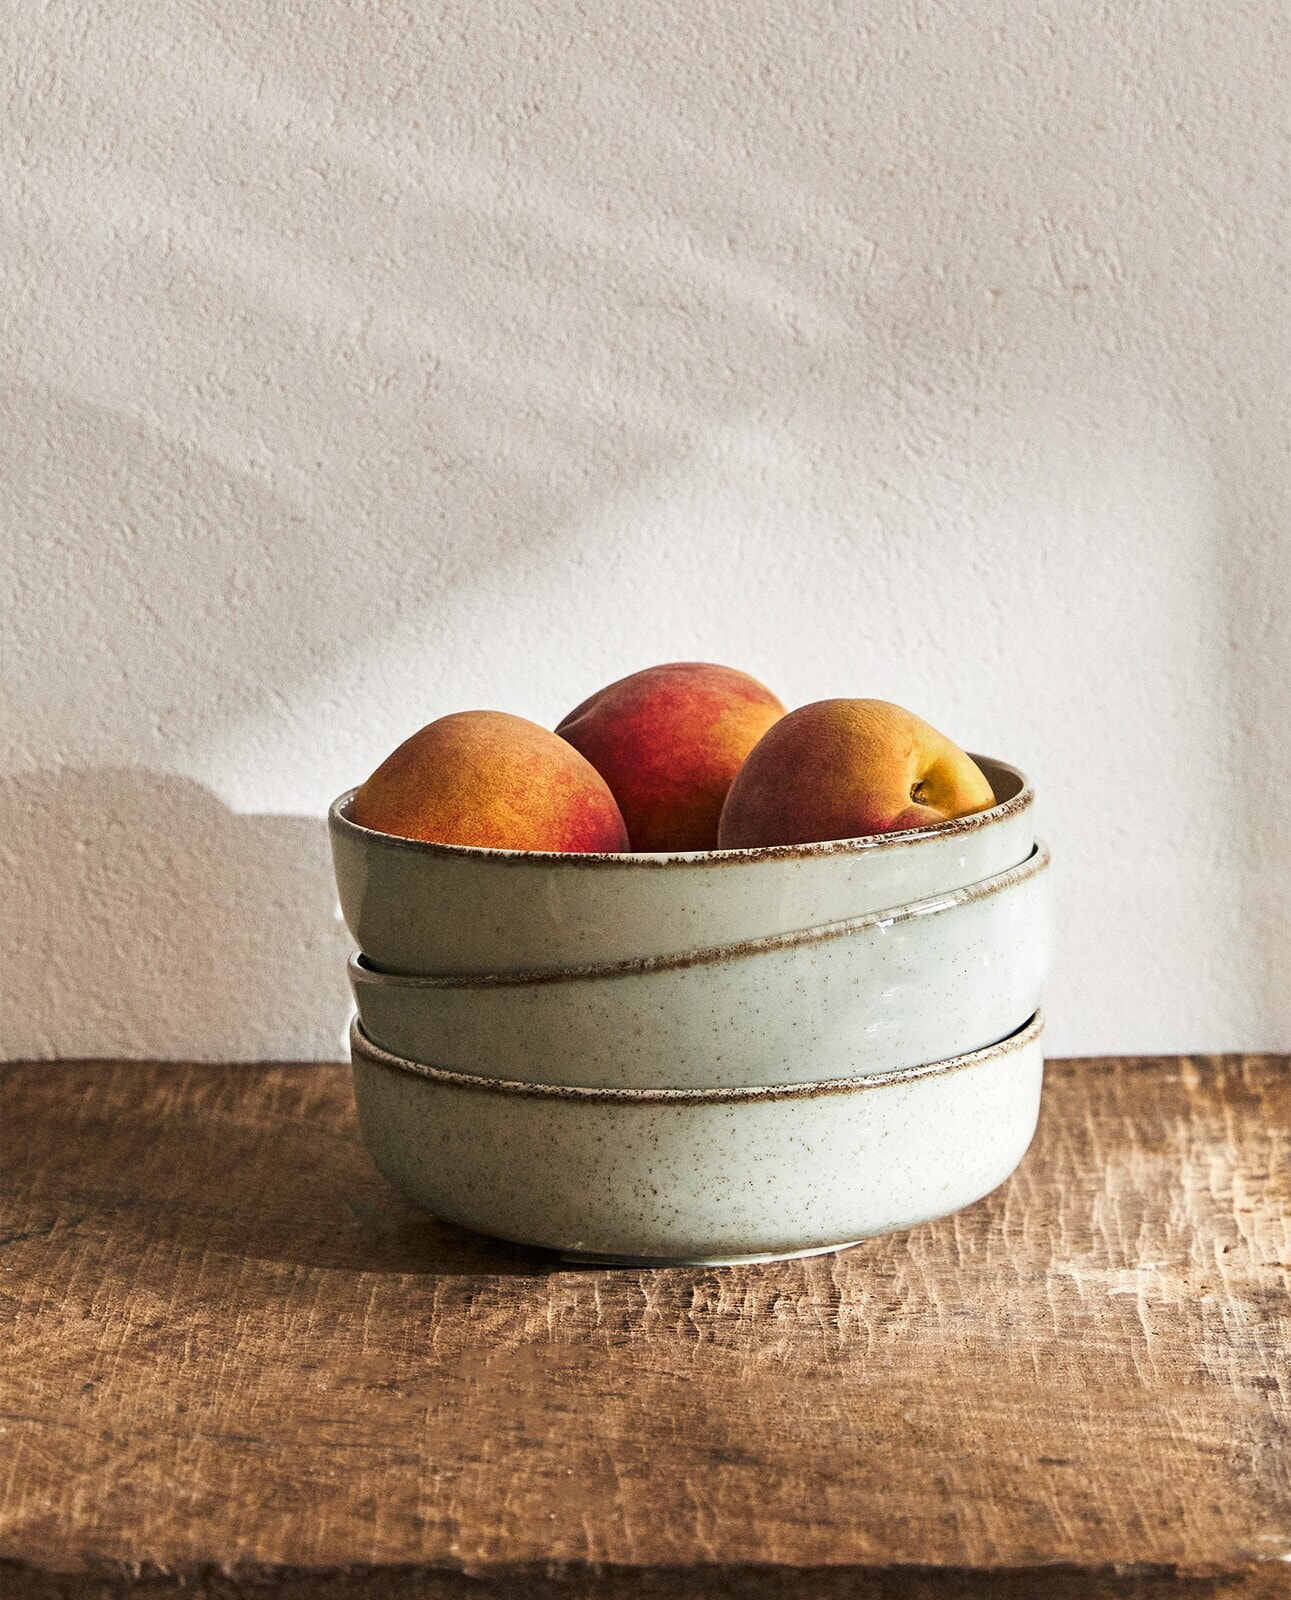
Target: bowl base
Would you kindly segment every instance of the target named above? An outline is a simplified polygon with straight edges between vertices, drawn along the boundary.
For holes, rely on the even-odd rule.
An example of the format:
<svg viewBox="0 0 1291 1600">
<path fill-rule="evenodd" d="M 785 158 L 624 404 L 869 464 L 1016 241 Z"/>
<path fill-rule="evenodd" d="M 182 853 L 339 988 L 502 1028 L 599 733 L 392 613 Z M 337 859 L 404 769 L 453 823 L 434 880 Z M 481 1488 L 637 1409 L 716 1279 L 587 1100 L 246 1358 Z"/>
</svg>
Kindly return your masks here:
<svg viewBox="0 0 1291 1600">
<path fill-rule="evenodd" d="M 559 1251 L 559 1260 L 575 1265 L 662 1268 L 689 1266 L 718 1267 L 759 1264 L 798 1259 L 832 1253 L 851 1248 L 862 1241 L 855 1239 L 842 1242 L 814 1246 L 803 1249 L 781 1252 L 737 1254 L 716 1256 L 642 1256 L 607 1254 L 569 1250 Z"/>
</svg>

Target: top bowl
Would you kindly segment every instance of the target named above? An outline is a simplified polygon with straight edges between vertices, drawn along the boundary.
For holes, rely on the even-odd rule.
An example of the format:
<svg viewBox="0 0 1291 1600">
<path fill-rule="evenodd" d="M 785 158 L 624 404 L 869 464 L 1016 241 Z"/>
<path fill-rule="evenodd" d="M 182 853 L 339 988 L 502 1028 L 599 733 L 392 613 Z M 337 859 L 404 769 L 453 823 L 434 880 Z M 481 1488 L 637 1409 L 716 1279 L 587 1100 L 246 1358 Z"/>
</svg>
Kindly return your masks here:
<svg viewBox="0 0 1291 1600">
<path fill-rule="evenodd" d="M 349 818 L 352 789 L 333 802 L 328 819 L 338 890 L 345 923 L 371 965 L 390 973 L 433 976 L 560 970 L 671 955 L 838 922 L 965 887 L 1016 866 L 1030 855 L 1034 841 L 1032 788 L 1022 772 L 1004 763 L 976 755 L 998 802 L 987 811 L 922 829 L 812 844 L 668 854 L 628 853 L 574 854 L 487 849 L 408 840 L 360 827 Z"/>
</svg>

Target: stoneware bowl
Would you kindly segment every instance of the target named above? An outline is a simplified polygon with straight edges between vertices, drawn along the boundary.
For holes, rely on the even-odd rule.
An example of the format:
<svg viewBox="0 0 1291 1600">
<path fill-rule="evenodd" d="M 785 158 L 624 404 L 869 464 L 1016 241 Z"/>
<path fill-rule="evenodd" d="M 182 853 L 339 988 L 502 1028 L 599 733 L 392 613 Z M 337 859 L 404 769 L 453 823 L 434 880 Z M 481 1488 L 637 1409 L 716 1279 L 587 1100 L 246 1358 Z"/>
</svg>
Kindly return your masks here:
<svg viewBox="0 0 1291 1600">
<path fill-rule="evenodd" d="M 408 841 L 362 828 L 349 819 L 350 790 L 329 811 L 329 826 L 342 914 L 359 947 L 375 967 L 393 973 L 430 975 L 511 972 L 625 962 L 730 944 L 852 918 L 973 884 L 1024 861 L 1034 841 L 1032 789 L 1022 773 L 1000 762 L 976 756 L 999 802 L 986 812 L 933 827 L 847 841 L 751 850 L 655 854 L 564 854 L 500 851 Z"/>
<path fill-rule="evenodd" d="M 350 978 L 365 1036 L 391 1054 L 478 1076 L 552 1085 L 642 1089 L 764 1086 L 891 1072 L 984 1047 L 1008 1036 L 1037 1009 L 1050 958 L 1051 922 L 1047 849 L 1041 844 L 1023 865 L 932 899 L 798 932 L 644 961 L 534 974 L 418 978 L 378 973 L 357 957 L 350 962 Z"/>
<path fill-rule="evenodd" d="M 351 1033 L 356 1098 L 363 1137 L 379 1169 L 396 1188 L 443 1220 L 504 1239 L 594 1259 L 715 1264 L 814 1253 L 943 1216 L 987 1194 L 1013 1171 L 1028 1147 L 1036 1124 L 1042 1080 L 1039 1015 L 1017 1033 L 987 1049 L 896 1074 L 761 1089 L 657 1091 L 556 1088 L 484 1079 L 411 1063 L 370 1045 L 355 1020 Z"/>
</svg>

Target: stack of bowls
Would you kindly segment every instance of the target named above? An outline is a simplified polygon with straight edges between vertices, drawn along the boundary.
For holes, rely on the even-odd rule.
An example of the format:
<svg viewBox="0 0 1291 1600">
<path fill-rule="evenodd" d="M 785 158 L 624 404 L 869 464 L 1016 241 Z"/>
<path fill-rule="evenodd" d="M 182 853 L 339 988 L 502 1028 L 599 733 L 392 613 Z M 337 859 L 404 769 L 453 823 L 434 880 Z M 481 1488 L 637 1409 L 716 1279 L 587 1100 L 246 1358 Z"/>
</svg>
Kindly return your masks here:
<svg viewBox="0 0 1291 1600">
<path fill-rule="evenodd" d="M 358 1012 L 351 1034 L 357 1105 L 364 1139 L 379 1168 L 400 1190 L 441 1218 L 487 1234 L 601 1260 L 726 1262 L 813 1253 L 943 1215 L 989 1192 L 1017 1166 L 1034 1133 L 1042 1076 L 1039 994 L 1049 961 L 1048 851 L 1033 836 L 1031 787 L 1015 767 L 977 756 L 997 796 L 993 809 L 926 829 L 820 844 L 668 855 L 513 852 L 408 841 L 359 827 L 348 816 L 352 792 L 335 801 L 328 818 L 343 915 L 360 948 L 349 969 Z"/>
</svg>

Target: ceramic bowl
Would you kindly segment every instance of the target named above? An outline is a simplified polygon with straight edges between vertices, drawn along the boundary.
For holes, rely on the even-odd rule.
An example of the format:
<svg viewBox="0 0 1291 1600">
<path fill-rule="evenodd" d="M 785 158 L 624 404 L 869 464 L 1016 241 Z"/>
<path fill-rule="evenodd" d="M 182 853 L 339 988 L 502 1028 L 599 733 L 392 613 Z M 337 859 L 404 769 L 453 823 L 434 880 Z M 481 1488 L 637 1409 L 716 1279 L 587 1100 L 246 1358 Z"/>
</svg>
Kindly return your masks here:
<svg viewBox="0 0 1291 1600">
<path fill-rule="evenodd" d="M 1033 847 L 1033 791 L 1022 773 L 1003 763 L 976 756 L 999 800 L 986 812 L 929 828 L 843 841 L 752 850 L 656 854 L 563 854 L 489 850 L 404 840 L 360 827 L 348 818 L 351 790 L 331 805 L 329 826 L 341 906 L 348 929 L 375 968 L 400 974 L 483 974 L 625 962 L 734 943 L 859 916 L 979 882 L 1025 860 Z"/>
<path fill-rule="evenodd" d="M 943 1216 L 985 1195 L 1012 1173 L 1029 1145 L 1037 1119 L 1043 1068 L 1038 1015 L 1017 1033 L 988 1049 L 885 1076 L 746 1090 L 648 1091 L 555 1088 L 484 1079 L 411 1063 L 373 1047 L 355 1021 L 351 1034 L 356 1100 L 364 1140 L 379 1169 L 398 1190 L 442 1219 L 496 1237 L 591 1258 L 712 1264 L 814 1253 Z"/>
<path fill-rule="evenodd" d="M 604 1088 L 696 1088 L 762 1086 L 889 1072 L 976 1049 L 1006 1037 L 1036 1010 L 1050 959 L 1049 851 L 1039 845 L 1027 862 L 979 883 L 927 900 L 808 930 L 670 957 L 566 971 L 446 978 L 394 976 L 377 972 L 357 957 L 350 964 L 351 983 L 365 1035 L 393 1055 L 487 1078 Z"/>
</svg>

